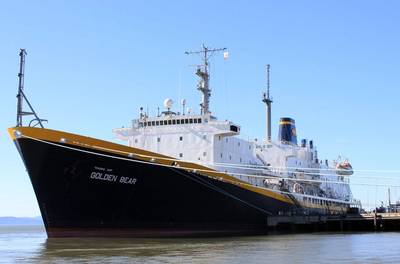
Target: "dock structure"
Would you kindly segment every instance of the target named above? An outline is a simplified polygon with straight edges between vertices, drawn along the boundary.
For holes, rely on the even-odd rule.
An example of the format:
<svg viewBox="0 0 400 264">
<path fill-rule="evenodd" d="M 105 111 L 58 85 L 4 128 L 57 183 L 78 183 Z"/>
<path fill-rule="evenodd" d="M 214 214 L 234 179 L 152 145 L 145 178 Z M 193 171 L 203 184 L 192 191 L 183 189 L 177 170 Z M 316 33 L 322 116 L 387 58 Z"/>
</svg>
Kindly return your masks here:
<svg viewBox="0 0 400 264">
<path fill-rule="evenodd" d="M 331 216 L 315 215 L 293 216 L 272 216 L 268 218 L 268 226 L 269 232 L 330 232 L 345 231 L 343 232 L 362 231 L 400 231 L 400 213 L 366 213 L 364 214 L 359 214 Z"/>
</svg>

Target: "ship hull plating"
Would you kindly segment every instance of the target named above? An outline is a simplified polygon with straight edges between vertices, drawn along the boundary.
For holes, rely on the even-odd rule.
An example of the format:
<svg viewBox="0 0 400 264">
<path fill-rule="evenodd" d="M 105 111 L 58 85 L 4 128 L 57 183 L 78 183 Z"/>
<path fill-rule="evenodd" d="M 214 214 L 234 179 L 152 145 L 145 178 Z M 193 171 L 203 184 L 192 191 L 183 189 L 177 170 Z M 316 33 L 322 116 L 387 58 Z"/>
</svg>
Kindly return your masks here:
<svg viewBox="0 0 400 264">
<path fill-rule="evenodd" d="M 92 149 L 60 143 L 56 144 L 25 138 L 19 138 L 15 141 L 29 174 L 49 237 L 70 236 L 119 236 L 144 237 L 222 235 L 251 234 L 268 232 L 267 223 L 268 216 L 294 210 L 293 205 L 243 188 L 239 186 L 182 169 L 161 166 Z"/>
</svg>

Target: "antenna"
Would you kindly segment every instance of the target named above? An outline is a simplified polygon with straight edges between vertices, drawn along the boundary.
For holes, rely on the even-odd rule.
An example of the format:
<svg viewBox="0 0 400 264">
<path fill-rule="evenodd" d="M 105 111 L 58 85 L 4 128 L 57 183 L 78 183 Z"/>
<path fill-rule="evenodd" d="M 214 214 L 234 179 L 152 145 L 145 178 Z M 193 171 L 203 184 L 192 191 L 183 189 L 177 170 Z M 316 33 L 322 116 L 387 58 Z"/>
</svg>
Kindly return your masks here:
<svg viewBox="0 0 400 264">
<path fill-rule="evenodd" d="M 197 86 L 197 89 L 202 92 L 202 100 L 200 104 L 201 110 L 201 114 L 206 114 L 210 113 L 209 108 L 209 102 L 211 94 L 211 90 L 209 86 L 209 81 L 210 77 L 209 72 L 209 60 L 211 56 L 217 52 L 227 50 L 227 48 L 223 48 L 213 49 L 206 47 L 203 43 L 202 50 L 198 51 L 186 51 L 185 54 L 190 55 L 195 54 L 200 55 L 203 61 L 203 65 L 197 65 L 197 69 L 196 73 L 200 78 L 199 82 Z"/>
<path fill-rule="evenodd" d="M 270 64 L 267 64 L 266 66 L 267 80 L 267 92 L 265 93 L 263 93 L 263 97 L 262 102 L 264 102 L 266 105 L 266 139 L 267 141 L 271 141 L 271 105 L 273 101 L 271 96 L 270 95 Z"/>
<path fill-rule="evenodd" d="M 186 103 L 186 99 L 182 99 L 181 101 L 182 107 L 182 112 L 184 116 L 185 114 L 185 109 Z"/>
<path fill-rule="evenodd" d="M 36 121 L 37 123 L 32 126 L 34 127 L 40 125 L 41 128 L 44 128 L 42 122 L 47 122 L 47 120 L 39 118 L 24 93 L 24 81 L 25 61 L 25 57 L 27 54 L 25 49 L 20 49 L 20 54 L 19 52 L 20 60 L 20 67 L 18 75 L 19 81 L 18 87 L 17 102 L 17 122 L 16 126 L 19 127 L 23 126 L 23 116 L 29 115 L 33 115 L 36 117 L 30 121 L 29 125 L 30 127 L 32 123 Z M 31 112 L 27 111 L 23 111 L 23 103 L 24 99 L 27 104 Z"/>
</svg>

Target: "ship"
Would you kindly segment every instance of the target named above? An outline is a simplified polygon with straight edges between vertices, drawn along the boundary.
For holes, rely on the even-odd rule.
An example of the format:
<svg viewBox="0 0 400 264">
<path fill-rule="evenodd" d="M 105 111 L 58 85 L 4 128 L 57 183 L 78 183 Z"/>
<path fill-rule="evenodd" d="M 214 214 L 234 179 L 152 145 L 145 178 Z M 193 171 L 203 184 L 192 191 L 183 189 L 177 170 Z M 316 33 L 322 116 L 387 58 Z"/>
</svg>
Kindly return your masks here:
<svg viewBox="0 0 400 264">
<path fill-rule="evenodd" d="M 21 48 L 17 111 L 17 125 L 8 129 L 9 134 L 21 156 L 31 181 L 48 237 L 170 237 L 268 234 L 268 217 L 304 215 L 343 215 L 361 206 L 360 202 L 353 198 L 349 183 L 350 170 L 337 167 L 326 160 L 319 159 L 314 141 L 302 139 L 298 145 L 295 119 L 288 117 L 280 118 L 278 140 L 271 140 L 271 113 L 272 99 L 270 95 L 269 74 L 271 66 L 267 65 L 267 89 L 261 98 L 266 108 L 266 128 L 265 139 L 253 140 L 241 138 L 241 126 L 234 122 L 219 119 L 211 112 L 209 104 L 211 95 L 209 65 L 210 56 L 221 51 L 227 58 L 227 49 L 212 49 L 203 45 L 202 50 L 185 53 L 201 55 L 202 61 L 194 71 L 198 78 L 197 90 L 202 94 L 199 113 L 188 111 L 182 99 L 182 112 L 174 110 L 173 99 L 164 100 L 165 110 L 152 117 L 141 108 L 137 117 L 126 127 L 113 129 L 114 136 L 128 143 L 120 144 L 71 133 L 44 128 L 44 120 L 39 118 L 24 92 L 25 51 Z M 22 125 L 25 116 L 34 116 L 29 125 Z"/>
</svg>

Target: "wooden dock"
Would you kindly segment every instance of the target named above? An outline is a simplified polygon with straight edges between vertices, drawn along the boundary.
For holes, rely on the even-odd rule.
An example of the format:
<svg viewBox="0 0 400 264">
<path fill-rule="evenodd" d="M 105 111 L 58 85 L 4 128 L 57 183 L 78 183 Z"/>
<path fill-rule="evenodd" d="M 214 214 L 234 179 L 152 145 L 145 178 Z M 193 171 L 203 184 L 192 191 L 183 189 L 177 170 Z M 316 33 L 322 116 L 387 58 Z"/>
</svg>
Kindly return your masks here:
<svg viewBox="0 0 400 264">
<path fill-rule="evenodd" d="M 268 218 L 268 228 L 270 232 L 315 232 L 344 231 L 348 232 L 355 231 L 400 231 L 400 213 L 369 213 L 367 214 L 328 216 L 316 216 L 311 215 L 297 216 L 272 216 Z"/>
</svg>

